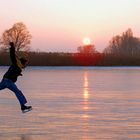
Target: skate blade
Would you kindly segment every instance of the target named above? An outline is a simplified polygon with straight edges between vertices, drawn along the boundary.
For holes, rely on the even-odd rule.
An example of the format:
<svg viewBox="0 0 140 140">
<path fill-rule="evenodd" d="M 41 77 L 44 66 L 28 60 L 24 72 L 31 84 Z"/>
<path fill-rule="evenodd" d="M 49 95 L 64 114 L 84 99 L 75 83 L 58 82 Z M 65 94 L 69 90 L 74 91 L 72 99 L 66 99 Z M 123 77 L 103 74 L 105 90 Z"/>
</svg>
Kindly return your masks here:
<svg viewBox="0 0 140 140">
<path fill-rule="evenodd" d="M 22 110 L 22 113 L 26 113 L 32 110 L 32 108 L 24 110 Z"/>
</svg>

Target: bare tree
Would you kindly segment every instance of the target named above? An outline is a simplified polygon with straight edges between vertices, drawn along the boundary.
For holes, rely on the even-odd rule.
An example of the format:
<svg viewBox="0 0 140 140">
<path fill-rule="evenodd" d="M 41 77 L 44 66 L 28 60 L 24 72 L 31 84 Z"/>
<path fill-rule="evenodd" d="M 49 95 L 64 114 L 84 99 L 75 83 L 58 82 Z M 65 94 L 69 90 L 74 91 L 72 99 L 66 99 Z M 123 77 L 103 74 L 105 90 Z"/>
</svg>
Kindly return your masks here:
<svg viewBox="0 0 140 140">
<path fill-rule="evenodd" d="M 133 36 L 133 33 L 131 29 L 129 27 L 129 29 L 120 36 L 121 35 L 115 35 L 117 36 L 113 37 L 109 43 L 108 47 L 104 49 L 104 53 L 112 54 L 121 55 L 127 55 L 132 56 L 140 54 L 140 39 L 136 37 Z"/>
<path fill-rule="evenodd" d="M 88 54 L 98 53 L 97 52 L 95 49 L 95 46 L 90 44 L 88 45 L 86 45 L 78 47 L 77 50 L 79 53 Z"/>
<path fill-rule="evenodd" d="M 9 29 L 4 31 L 4 33 L 2 35 L 0 42 L 2 46 L 2 48 L 6 48 L 5 49 L 9 46 L 9 42 L 14 42 L 16 50 L 16 51 L 20 51 L 22 50 L 26 51 L 30 49 L 30 48 L 29 44 L 31 43 L 31 39 L 32 37 L 28 30 L 27 29 L 24 23 L 20 22 L 16 23 L 15 23 L 12 28 Z"/>
</svg>

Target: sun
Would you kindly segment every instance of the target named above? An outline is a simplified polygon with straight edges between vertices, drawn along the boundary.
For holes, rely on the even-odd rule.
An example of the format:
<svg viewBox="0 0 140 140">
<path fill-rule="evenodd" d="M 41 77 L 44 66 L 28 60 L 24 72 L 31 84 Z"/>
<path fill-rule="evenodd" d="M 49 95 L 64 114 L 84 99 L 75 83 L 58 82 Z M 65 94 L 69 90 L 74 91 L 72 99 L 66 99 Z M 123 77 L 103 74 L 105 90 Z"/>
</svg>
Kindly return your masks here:
<svg viewBox="0 0 140 140">
<path fill-rule="evenodd" d="M 90 38 L 86 37 L 84 38 L 83 39 L 83 44 L 86 45 L 90 45 L 91 43 L 91 42 Z"/>
</svg>

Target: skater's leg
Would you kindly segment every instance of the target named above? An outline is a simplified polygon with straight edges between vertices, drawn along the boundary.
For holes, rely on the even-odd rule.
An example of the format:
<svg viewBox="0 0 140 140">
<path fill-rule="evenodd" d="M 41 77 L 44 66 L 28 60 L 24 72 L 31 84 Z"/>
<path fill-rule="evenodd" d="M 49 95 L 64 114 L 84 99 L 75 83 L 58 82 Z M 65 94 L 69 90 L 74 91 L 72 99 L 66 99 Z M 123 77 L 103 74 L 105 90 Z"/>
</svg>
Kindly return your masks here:
<svg viewBox="0 0 140 140">
<path fill-rule="evenodd" d="M 6 88 L 6 84 L 4 78 L 0 83 L 0 90 L 2 90 Z"/>
<path fill-rule="evenodd" d="M 27 101 L 25 97 L 21 91 L 17 88 L 16 84 L 11 81 L 9 81 L 7 88 L 14 92 L 21 106 L 27 103 Z"/>
</svg>

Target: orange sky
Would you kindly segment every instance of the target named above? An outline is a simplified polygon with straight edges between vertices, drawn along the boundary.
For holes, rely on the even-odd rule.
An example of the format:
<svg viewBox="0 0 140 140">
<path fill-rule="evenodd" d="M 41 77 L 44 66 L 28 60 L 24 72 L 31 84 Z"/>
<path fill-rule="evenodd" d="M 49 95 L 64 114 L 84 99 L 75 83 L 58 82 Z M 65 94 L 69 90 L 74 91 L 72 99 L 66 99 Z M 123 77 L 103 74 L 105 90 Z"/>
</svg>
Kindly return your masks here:
<svg viewBox="0 0 140 140">
<path fill-rule="evenodd" d="M 120 34 L 125 31 L 129 28 L 132 28 L 134 35 L 140 37 L 140 28 L 139 30 L 140 22 L 139 16 L 140 10 L 140 0 L 0 0 L 0 10 L 1 8 L 0 17 L 0 35 L 2 35 L 3 31 L 11 27 L 14 23 L 19 22 L 24 22 L 33 37 L 31 46 L 33 50 L 38 49 L 42 51 L 56 51 L 71 52 L 75 52 L 78 46 L 82 45 L 83 39 L 85 37 L 90 37 L 91 41 L 96 47 L 97 50 L 101 51 L 107 46 L 110 39 L 115 35 Z"/>
</svg>

